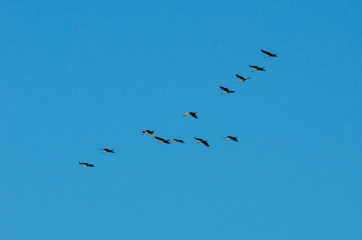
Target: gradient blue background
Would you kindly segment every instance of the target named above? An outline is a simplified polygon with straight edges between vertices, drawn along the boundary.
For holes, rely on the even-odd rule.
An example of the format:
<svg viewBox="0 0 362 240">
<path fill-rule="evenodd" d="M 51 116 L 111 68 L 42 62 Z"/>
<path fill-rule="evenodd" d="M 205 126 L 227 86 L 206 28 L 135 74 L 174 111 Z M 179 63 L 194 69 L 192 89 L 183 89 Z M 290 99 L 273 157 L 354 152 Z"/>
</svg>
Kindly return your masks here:
<svg viewBox="0 0 362 240">
<path fill-rule="evenodd" d="M 226 1 L 42 1 L 18 1 L 2 0 L 0 4 L 0 75 L 0 130 L 1 134 L 0 199 L 0 239 L 38 239 L 154 239 L 161 240 L 208 239 L 266 239 L 270 240 L 305 239 L 361 239 L 362 235 L 361 90 L 361 1 Z M 152 136 L 140 136 L 143 129 L 155 129 L 160 137 L 185 139 L 186 144 L 158 145 Z M 278 58 L 262 59 L 261 48 L 278 53 Z M 209 140 L 210 148 L 195 144 L 194 135 Z M 251 73 L 248 64 L 255 64 L 266 68 L 266 72 Z M 219 84 L 235 90 L 236 94 L 220 95 Z M 239 137 L 239 143 L 223 142 L 221 136 L 234 135 Z M 236 84 L 235 73 L 252 77 L 247 82 Z M 188 111 L 198 111 L 199 120 L 180 115 Z M 99 148 L 115 148 L 116 155 L 101 154 Z M 96 168 L 80 168 L 78 161 L 93 163 Z"/>
</svg>

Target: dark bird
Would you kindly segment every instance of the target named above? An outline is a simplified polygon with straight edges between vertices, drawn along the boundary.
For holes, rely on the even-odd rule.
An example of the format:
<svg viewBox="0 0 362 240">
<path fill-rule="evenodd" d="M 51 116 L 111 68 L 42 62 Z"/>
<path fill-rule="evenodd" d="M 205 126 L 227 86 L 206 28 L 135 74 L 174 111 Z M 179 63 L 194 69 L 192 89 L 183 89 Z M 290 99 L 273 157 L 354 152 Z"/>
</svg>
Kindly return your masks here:
<svg viewBox="0 0 362 240">
<path fill-rule="evenodd" d="M 79 162 L 79 164 L 84 165 L 81 167 L 94 167 L 94 165 L 92 164 L 87 163 L 83 163 Z"/>
<path fill-rule="evenodd" d="M 161 143 L 170 144 L 170 140 L 166 140 L 162 138 L 158 137 L 154 137 L 158 140 L 159 140 L 161 141 L 157 142 L 157 144 Z"/>
<path fill-rule="evenodd" d="M 228 136 L 224 137 L 222 137 L 226 139 L 223 141 L 232 140 L 236 142 L 238 142 L 237 137 Z"/>
<path fill-rule="evenodd" d="M 237 83 L 245 81 L 248 79 L 251 79 L 249 77 L 245 78 L 244 77 L 237 74 L 236 73 L 236 77 L 240 79 Z"/>
<path fill-rule="evenodd" d="M 195 143 L 197 144 L 202 143 L 206 146 L 209 147 L 209 143 L 208 145 L 207 141 L 203 140 L 204 139 L 194 137 L 195 139 L 199 141 L 200 142 Z"/>
<path fill-rule="evenodd" d="M 172 142 L 176 143 L 174 142 L 184 143 L 184 141 L 182 140 L 176 139 L 172 139 Z"/>
<path fill-rule="evenodd" d="M 267 55 L 262 58 L 274 57 L 277 57 L 277 54 L 273 54 L 269 52 L 262 49 L 260 50 L 265 54 Z"/>
<path fill-rule="evenodd" d="M 150 135 L 155 136 L 155 132 L 154 134 L 155 130 L 151 131 L 152 130 L 145 130 L 141 131 L 144 133 L 142 135 L 152 134 Z"/>
<path fill-rule="evenodd" d="M 184 113 L 183 116 L 185 116 L 189 115 L 197 119 L 198 119 L 197 115 L 195 114 L 198 112 L 186 112 L 188 113 Z"/>
<path fill-rule="evenodd" d="M 223 94 L 235 93 L 235 91 L 231 91 L 228 89 L 224 87 L 220 86 L 219 86 L 221 89 L 225 91 L 226 92 L 220 93 Z"/>
<path fill-rule="evenodd" d="M 262 67 L 255 66 L 251 65 L 249 65 L 249 67 L 254 68 L 251 72 L 256 71 L 260 70 L 258 71 L 264 71 L 266 70 Z"/>
<path fill-rule="evenodd" d="M 103 150 L 102 154 L 105 153 L 115 153 L 114 150 L 112 150 L 105 148 L 106 149 L 101 149 L 99 150 Z"/>
</svg>

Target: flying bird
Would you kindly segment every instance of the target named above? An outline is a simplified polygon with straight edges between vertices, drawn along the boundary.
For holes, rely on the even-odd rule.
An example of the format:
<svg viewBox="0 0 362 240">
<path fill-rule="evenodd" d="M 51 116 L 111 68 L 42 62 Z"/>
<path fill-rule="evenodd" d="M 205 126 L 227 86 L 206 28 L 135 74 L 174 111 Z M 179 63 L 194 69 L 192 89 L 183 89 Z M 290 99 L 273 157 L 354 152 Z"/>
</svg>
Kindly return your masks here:
<svg viewBox="0 0 362 240">
<path fill-rule="evenodd" d="M 229 136 L 225 136 L 227 137 L 222 137 L 226 139 L 223 141 L 232 140 L 236 142 L 238 142 L 237 137 Z"/>
<path fill-rule="evenodd" d="M 154 134 L 155 130 L 151 131 L 152 130 L 145 130 L 141 131 L 144 133 L 142 135 L 152 134 L 150 135 L 155 136 L 155 132 Z"/>
<path fill-rule="evenodd" d="M 267 55 L 262 58 L 274 57 L 277 57 L 277 54 L 273 54 L 269 52 L 262 49 L 260 50 L 265 54 Z"/>
<path fill-rule="evenodd" d="M 106 149 L 101 149 L 99 150 L 103 150 L 102 154 L 105 153 L 115 153 L 114 150 L 112 150 L 105 148 Z"/>
<path fill-rule="evenodd" d="M 208 142 L 200 138 L 193 137 L 195 138 L 195 139 L 199 141 L 200 142 L 195 143 L 197 144 L 202 143 L 206 146 L 209 147 L 209 146 Z"/>
<path fill-rule="evenodd" d="M 176 139 L 172 139 L 172 142 L 176 143 L 174 142 L 184 143 L 184 141 L 182 140 Z"/>
<path fill-rule="evenodd" d="M 184 113 L 183 116 L 185 116 L 189 115 L 197 119 L 198 119 L 197 115 L 195 114 L 198 112 L 186 112 L 188 113 Z"/>
<path fill-rule="evenodd" d="M 262 67 L 255 66 L 251 65 L 249 65 L 249 67 L 254 68 L 251 72 L 258 71 L 258 70 L 260 71 L 264 71 L 266 70 Z"/>
<path fill-rule="evenodd" d="M 94 165 L 92 164 L 87 163 L 83 163 L 79 162 L 79 164 L 84 165 L 81 167 L 94 167 Z"/>
<path fill-rule="evenodd" d="M 251 79 L 248 77 L 246 78 L 237 74 L 236 73 L 236 77 L 240 79 L 237 83 L 245 81 L 248 79 Z"/>
<path fill-rule="evenodd" d="M 228 89 L 224 87 L 220 86 L 219 86 L 221 89 L 225 91 L 226 92 L 220 93 L 223 94 L 235 93 L 235 91 L 231 91 Z"/>
<path fill-rule="evenodd" d="M 157 144 L 161 143 L 170 144 L 170 140 L 166 140 L 162 138 L 158 137 L 154 137 L 158 140 L 159 140 L 161 141 L 157 142 Z"/>
</svg>

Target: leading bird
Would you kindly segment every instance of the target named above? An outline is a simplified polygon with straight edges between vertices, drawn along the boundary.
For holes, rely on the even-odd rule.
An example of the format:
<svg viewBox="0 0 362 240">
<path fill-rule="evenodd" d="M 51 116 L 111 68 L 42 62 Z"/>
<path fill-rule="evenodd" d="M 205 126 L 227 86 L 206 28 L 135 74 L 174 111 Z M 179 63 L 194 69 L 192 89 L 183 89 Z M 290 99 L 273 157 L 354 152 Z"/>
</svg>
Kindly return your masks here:
<svg viewBox="0 0 362 240">
<path fill-rule="evenodd" d="M 79 162 L 79 164 L 84 165 L 81 167 L 94 167 L 94 165 L 92 164 L 87 163 L 83 163 Z"/>
<path fill-rule="evenodd" d="M 198 119 L 197 115 L 195 114 L 198 112 L 188 112 L 183 114 L 184 117 L 188 115 L 189 115 L 197 119 Z"/>
<path fill-rule="evenodd" d="M 235 93 L 235 91 L 232 91 L 227 88 L 220 86 L 219 86 L 221 89 L 225 91 L 226 92 L 221 93 L 221 95 L 224 94 Z"/>
</svg>

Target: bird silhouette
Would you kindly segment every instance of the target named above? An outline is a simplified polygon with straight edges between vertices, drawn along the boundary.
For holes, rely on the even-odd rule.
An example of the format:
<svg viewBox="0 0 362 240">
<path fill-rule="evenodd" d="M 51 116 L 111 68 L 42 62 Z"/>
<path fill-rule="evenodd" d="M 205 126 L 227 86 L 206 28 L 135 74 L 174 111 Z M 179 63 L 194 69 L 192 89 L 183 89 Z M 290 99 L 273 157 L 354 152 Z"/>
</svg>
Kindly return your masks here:
<svg viewBox="0 0 362 240">
<path fill-rule="evenodd" d="M 232 140 L 236 142 L 238 142 L 237 137 L 229 136 L 225 136 L 227 137 L 222 137 L 226 139 L 223 141 Z"/>
<path fill-rule="evenodd" d="M 251 79 L 249 77 L 245 78 L 244 77 L 237 74 L 236 73 L 236 77 L 240 79 L 237 83 L 245 81 L 248 79 Z"/>
<path fill-rule="evenodd" d="M 101 149 L 99 150 L 103 150 L 102 154 L 105 153 L 115 153 L 114 150 L 112 150 L 105 148 L 106 149 Z"/>
<path fill-rule="evenodd" d="M 145 130 L 141 131 L 144 133 L 142 135 L 152 134 L 150 135 L 155 136 L 155 132 L 154 134 L 155 130 L 151 131 L 152 130 Z"/>
<path fill-rule="evenodd" d="M 92 164 L 87 163 L 83 163 L 79 162 L 79 164 L 84 165 L 81 167 L 94 167 L 94 165 Z"/>
<path fill-rule="evenodd" d="M 274 57 L 277 57 L 277 54 L 273 54 L 269 52 L 262 49 L 260 50 L 265 54 L 267 55 L 262 58 Z"/>
<path fill-rule="evenodd" d="M 225 91 L 226 92 L 220 93 L 223 94 L 235 93 L 235 91 L 232 91 L 224 87 L 220 86 L 219 86 L 221 89 Z"/>
<path fill-rule="evenodd" d="M 195 143 L 197 144 L 201 143 L 208 147 L 209 147 L 209 146 L 208 142 L 200 138 L 193 137 L 195 138 L 195 139 L 199 141 L 200 142 Z"/>
<path fill-rule="evenodd" d="M 255 66 L 251 65 L 249 65 L 249 67 L 254 68 L 251 72 L 258 71 L 264 71 L 266 70 L 262 67 Z"/>
<path fill-rule="evenodd" d="M 161 143 L 170 144 L 170 140 L 166 140 L 162 138 L 158 137 L 154 137 L 158 140 L 159 140 L 161 141 L 157 142 L 157 144 Z"/>
<path fill-rule="evenodd" d="M 172 142 L 176 143 L 174 142 L 184 143 L 184 141 L 182 140 L 176 139 L 172 139 Z"/>
<path fill-rule="evenodd" d="M 198 112 L 186 112 L 188 113 L 184 113 L 183 116 L 185 116 L 189 115 L 197 119 L 198 119 L 197 115 L 195 114 Z"/>
</svg>

